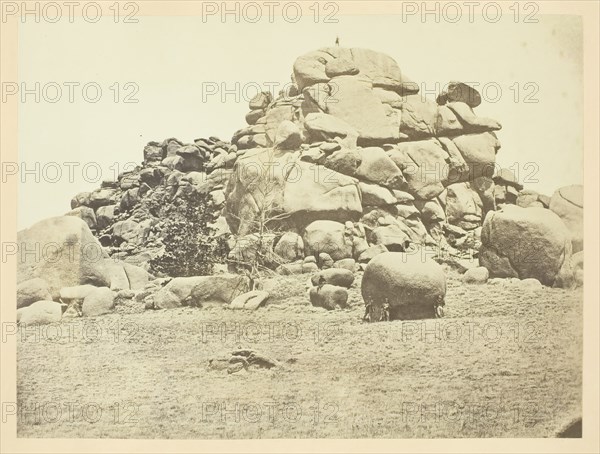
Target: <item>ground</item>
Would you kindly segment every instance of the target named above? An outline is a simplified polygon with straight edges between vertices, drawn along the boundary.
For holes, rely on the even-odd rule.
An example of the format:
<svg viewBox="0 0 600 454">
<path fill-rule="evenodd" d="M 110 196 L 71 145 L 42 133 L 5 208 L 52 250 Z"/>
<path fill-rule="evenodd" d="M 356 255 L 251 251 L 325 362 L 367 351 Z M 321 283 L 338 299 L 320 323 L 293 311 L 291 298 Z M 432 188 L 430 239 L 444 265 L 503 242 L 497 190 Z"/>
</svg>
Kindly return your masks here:
<svg viewBox="0 0 600 454">
<path fill-rule="evenodd" d="M 545 288 L 524 290 L 510 282 L 480 285 L 463 285 L 457 275 L 449 273 L 445 319 L 428 321 L 362 323 L 364 308 L 360 294 L 360 273 L 350 292 L 351 309 L 330 311 L 310 306 L 305 291 L 306 276 L 277 277 L 270 282 L 271 299 L 268 306 L 251 313 L 215 308 L 185 308 L 162 311 L 143 311 L 141 303 L 120 304 L 115 314 L 20 331 L 18 346 L 18 437 L 101 438 L 322 438 L 551 437 L 582 413 L 582 291 Z M 234 374 L 207 367 L 210 359 L 226 358 L 237 347 L 252 348 L 281 362 L 279 368 L 252 369 Z"/>
</svg>

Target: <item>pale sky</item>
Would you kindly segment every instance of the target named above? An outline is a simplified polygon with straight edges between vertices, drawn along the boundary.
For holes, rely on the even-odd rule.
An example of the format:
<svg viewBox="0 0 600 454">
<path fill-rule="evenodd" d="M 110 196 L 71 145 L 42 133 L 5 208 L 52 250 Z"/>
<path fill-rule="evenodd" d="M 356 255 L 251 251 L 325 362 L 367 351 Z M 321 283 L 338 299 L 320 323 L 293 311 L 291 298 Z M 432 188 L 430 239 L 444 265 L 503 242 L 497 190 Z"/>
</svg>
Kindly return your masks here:
<svg viewBox="0 0 600 454">
<path fill-rule="evenodd" d="M 36 162 L 47 171 L 46 180 L 55 180 L 53 161 L 63 170 L 57 182 L 41 180 L 36 184 L 33 175 L 22 175 L 19 190 L 18 229 L 24 228 L 39 220 L 68 212 L 73 195 L 99 187 L 100 182 L 87 182 L 81 170 L 85 163 L 98 163 L 107 179 L 128 162 L 141 163 L 145 143 L 174 136 L 185 142 L 214 135 L 229 140 L 234 131 L 244 126 L 248 106 L 242 90 L 222 101 L 220 93 L 203 99 L 203 90 L 214 82 L 231 91 L 249 84 L 245 94 L 251 98 L 256 84 L 267 89 L 270 83 L 278 83 L 280 87 L 289 82 L 294 59 L 303 53 L 333 44 L 337 35 L 343 47 L 362 47 L 384 52 L 395 58 L 403 72 L 431 92 L 451 80 L 480 83 L 489 87 L 475 113 L 497 119 L 504 127 L 498 134 L 502 147 L 497 156 L 498 164 L 518 170 L 525 186 L 549 195 L 560 186 L 583 183 L 583 102 L 581 21 L 575 16 L 538 16 L 540 23 L 515 24 L 509 16 L 494 25 L 478 19 L 472 24 L 462 21 L 457 24 L 413 21 L 403 23 L 398 16 L 338 16 L 339 24 L 315 23 L 309 18 L 293 24 L 280 20 L 270 23 L 207 22 L 193 17 L 138 17 L 139 24 L 114 23 L 110 17 L 92 25 L 83 21 L 19 24 L 19 79 L 29 88 L 54 82 L 62 87 L 62 95 L 55 104 L 29 96 L 19 106 L 19 160 L 33 170 Z M 84 100 L 81 87 L 91 81 L 103 89 L 99 102 L 93 103 Z M 123 103 L 123 98 L 134 90 L 124 87 L 129 82 L 136 84 L 138 103 Z M 74 102 L 70 104 L 66 82 L 75 82 Z M 72 183 L 65 162 L 78 162 Z M 495 86 L 503 90 L 497 102 L 485 102 L 496 97 Z M 46 93 L 50 99 L 58 96 L 50 84 Z M 90 164 L 88 176 L 94 178 L 94 164 Z M 116 82 L 121 90 L 115 103 Z M 95 96 L 93 88 L 89 88 L 88 96 Z"/>
</svg>

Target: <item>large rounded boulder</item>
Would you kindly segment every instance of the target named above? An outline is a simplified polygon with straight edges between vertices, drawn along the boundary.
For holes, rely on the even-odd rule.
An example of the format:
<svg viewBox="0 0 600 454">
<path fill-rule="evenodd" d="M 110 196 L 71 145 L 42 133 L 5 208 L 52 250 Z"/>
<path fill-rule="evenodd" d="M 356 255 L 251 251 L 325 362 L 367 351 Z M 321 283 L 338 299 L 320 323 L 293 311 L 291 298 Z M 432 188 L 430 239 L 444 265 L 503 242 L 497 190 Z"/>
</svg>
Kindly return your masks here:
<svg viewBox="0 0 600 454">
<path fill-rule="evenodd" d="M 371 321 L 402 319 L 411 319 L 432 318 L 443 315 L 442 308 L 446 292 L 446 278 L 442 267 L 437 263 L 419 253 L 387 252 L 376 256 L 367 264 L 363 277 L 361 287 L 363 298 L 367 307 L 367 315 Z"/>
<path fill-rule="evenodd" d="M 570 232 L 572 241 L 573 254 L 583 250 L 583 185 L 572 185 L 560 188 L 553 194 L 550 200 L 549 209 L 556 213 L 564 222 Z"/>
<path fill-rule="evenodd" d="M 84 221 L 74 216 L 63 216 L 43 220 L 24 230 L 17 232 L 18 245 L 17 276 L 18 283 L 35 278 L 41 278 L 45 280 L 53 297 L 58 297 L 60 288 L 88 284 L 99 286 L 110 286 L 110 276 L 104 261 L 107 256 L 100 244 Z"/>
<path fill-rule="evenodd" d="M 480 265 L 488 269 L 491 277 L 516 277 L 521 279 L 535 278 L 545 285 L 552 286 L 567 271 L 562 268 L 569 264 L 572 251 L 570 233 L 560 217 L 551 210 L 539 207 L 522 208 L 514 205 L 506 205 L 501 210 L 489 212 L 484 221 L 481 236 L 482 244 L 479 257 Z"/>
</svg>

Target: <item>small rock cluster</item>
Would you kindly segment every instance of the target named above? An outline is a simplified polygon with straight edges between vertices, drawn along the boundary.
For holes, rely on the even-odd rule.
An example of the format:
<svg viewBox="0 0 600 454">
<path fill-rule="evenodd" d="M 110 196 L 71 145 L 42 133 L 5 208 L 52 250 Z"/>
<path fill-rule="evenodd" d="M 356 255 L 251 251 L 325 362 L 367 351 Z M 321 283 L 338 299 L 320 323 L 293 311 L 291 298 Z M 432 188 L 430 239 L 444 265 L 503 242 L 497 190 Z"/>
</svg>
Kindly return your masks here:
<svg viewBox="0 0 600 454">
<path fill-rule="evenodd" d="M 338 268 L 329 268 L 320 271 L 311 277 L 311 281 L 312 287 L 309 291 L 309 297 L 312 305 L 330 310 L 338 308 L 348 308 L 348 294 L 347 289 L 350 288 L 354 280 L 354 273 L 348 269 Z"/>
<path fill-rule="evenodd" d="M 270 369 L 282 366 L 278 361 L 266 355 L 251 349 L 239 349 L 232 352 L 230 356 L 210 359 L 208 363 L 208 368 L 211 370 L 215 370 L 219 371 L 226 370 L 228 374 L 234 374 L 242 372 L 247 372 L 254 369 Z"/>
<path fill-rule="evenodd" d="M 143 162 L 133 169 L 121 172 L 116 179 L 102 182 L 101 187 L 93 191 L 77 194 L 71 201 L 72 210 L 65 215 L 79 217 L 85 221 L 111 256 L 132 264 L 147 267 L 149 260 L 161 253 L 162 244 L 160 235 L 153 228 L 158 222 L 157 216 L 149 211 L 149 202 L 152 198 L 166 194 L 173 200 L 183 194 L 206 193 L 210 194 L 214 203 L 219 206 L 224 203 L 224 188 L 236 158 L 236 147 L 215 137 L 197 139 L 192 143 L 184 143 L 174 138 L 168 138 L 160 142 L 149 142 L 143 150 Z M 227 234 L 229 230 L 224 221 L 216 225 L 219 234 Z"/>
<path fill-rule="evenodd" d="M 269 297 L 269 293 L 265 291 L 258 290 L 254 290 L 243 294 L 237 297 L 232 300 L 228 307 L 233 310 L 255 310 L 264 305 Z"/>
<path fill-rule="evenodd" d="M 17 267 L 17 315 L 19 323 L 30 324 L 52 323 L 59 321 L 63 318 L 100 315 L 113 311 L 119 292 L 135 292 L 144 288 L 152 277 L 146 270 L 137 266 L 109 257 L 107 252 L 93 235 L 85 221 L 72 216 L 63 216 L 43 220 L 17 234 L 18 242 L 25 250 L 38 252 L 21 255 Z"/>
</svg>

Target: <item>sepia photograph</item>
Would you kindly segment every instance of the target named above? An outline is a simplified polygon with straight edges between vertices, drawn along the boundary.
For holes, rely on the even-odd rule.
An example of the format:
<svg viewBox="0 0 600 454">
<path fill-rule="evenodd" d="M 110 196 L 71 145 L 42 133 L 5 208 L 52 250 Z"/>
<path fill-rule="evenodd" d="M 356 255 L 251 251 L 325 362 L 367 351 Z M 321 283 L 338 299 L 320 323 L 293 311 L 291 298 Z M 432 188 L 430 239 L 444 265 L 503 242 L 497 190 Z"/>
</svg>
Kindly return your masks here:
<svg viewBox="0 0 600 454">
<path fill-rule="evenodd" d="M 241 442 L 226 452 L 260 451 L 258 442 L 278 441 L 280 452 L 398 452 L 410 446 L 423 452 L 450 452 L 479 439 L 488 445 L 482 452 L 531 452 L 525 440 L 548 442 L 536 452 L 598 452 L 598 2 L 499 2 L 325 1 L 321 2 L 171 1 L 1 2 L 2 192 L 2 434 L 12 437 L 1 452 L 188 452 L 191 445 L 157 445 L 164 442 Z M 208 445 L 194 444 L 196 452 L 208 452 Z"/>
</svg>

